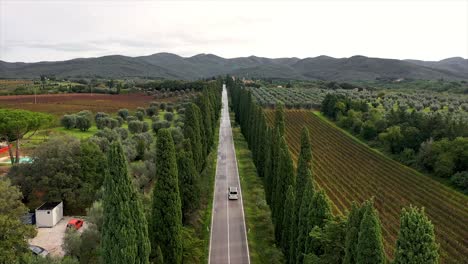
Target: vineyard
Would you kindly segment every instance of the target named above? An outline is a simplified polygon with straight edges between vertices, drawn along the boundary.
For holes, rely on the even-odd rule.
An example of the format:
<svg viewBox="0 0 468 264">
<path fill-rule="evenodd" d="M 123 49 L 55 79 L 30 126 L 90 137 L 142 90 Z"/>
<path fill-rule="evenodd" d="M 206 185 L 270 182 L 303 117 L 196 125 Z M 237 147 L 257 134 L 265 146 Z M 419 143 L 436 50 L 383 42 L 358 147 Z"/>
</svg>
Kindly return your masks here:
<svg viewBox="0 0 468 264">
<path fill-rule="evenodd" d="M 427 214 L 435 226 L 437 239 L 440 246 L 441 263 L 464 263 L 468 254 L 468 228 L 466 224 L 468 217 L 468 198 L 426 176 L 420 174 L 375 152 L 347 135 L 337 128 L 307 110 L 289 110 L 285 112 L 286 122 L 286 138 L 293 156 L 297 161 L 300 148 L 300 133 L 303 126 L 307 126 L 311 134 L 313 157 L 313 174 L 318 185 L 325 190 L 334 205 L 335 213 L 343 213 L 351 207 L 352 201 L 362 202 L 370 197 L 375 196 L 375 205 L 379 212 L 383 231 L 385 248 L 387 256 L 392 258 L 399 228 L 399 218 L 402 207 L 412 205 L 425 207 Z M 274 111 L 266 110 L 268 123 L 273 124 Z"/>
</svg>

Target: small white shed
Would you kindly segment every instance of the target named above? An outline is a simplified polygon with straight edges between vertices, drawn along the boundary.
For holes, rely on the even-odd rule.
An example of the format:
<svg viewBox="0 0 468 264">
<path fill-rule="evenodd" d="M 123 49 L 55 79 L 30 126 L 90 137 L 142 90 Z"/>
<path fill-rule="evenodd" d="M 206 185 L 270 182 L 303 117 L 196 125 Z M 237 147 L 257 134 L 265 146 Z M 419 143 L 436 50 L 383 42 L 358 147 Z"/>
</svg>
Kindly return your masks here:
<svg viewBox="0 0 468 264">
<path fill-rule="evenodd" d="M 56 225 L 63 217 L 63 202 L 49 202 L 45 203 L 35 210 L 36 222 L 36 226 L 39 227 L 52 227 Z"/>
</svg>

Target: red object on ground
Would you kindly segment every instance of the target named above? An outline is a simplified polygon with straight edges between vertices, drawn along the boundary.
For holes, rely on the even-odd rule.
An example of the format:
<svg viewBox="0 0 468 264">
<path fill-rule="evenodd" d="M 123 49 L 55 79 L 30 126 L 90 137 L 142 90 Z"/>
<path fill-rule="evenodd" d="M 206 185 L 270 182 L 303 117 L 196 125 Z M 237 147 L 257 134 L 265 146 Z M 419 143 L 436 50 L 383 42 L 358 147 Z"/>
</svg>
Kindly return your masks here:
<svg viewBox="0 0 468 264">
<path fill-rule="evenodd" d="M 10 144 L 9 146 L 1 148 L 0 149 L 0 154 L 3 153 L 7 152 L 11 146 Z"/>
<path fill-rule="evenodd" d="M 75 228 L 77 230 L 79 229 L 83 226 L 84 222 L 83 220 L 79 219 L 73 219 L 69 220 L 69 221 L 67 225 L 67 228 Z"/>
</svg>

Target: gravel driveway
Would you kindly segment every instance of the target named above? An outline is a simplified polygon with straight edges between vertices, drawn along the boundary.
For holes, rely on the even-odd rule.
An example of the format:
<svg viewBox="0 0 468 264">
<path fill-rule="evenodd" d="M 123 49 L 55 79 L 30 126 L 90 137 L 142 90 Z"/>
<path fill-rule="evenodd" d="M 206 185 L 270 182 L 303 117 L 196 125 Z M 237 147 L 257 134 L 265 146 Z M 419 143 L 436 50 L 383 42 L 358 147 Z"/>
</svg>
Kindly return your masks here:
<svg viewBox="0 0 468 264">
<path fill-rule="evenodd" d="M 75 218 L 83 219 L 79 217 L 72 217 L 66 216 L 53 227 L 51 228 L 37 228 L 37 236 L 34 238 L 29 240 L 29 244 L 36 245 L 44 248 L 49 251 L 49 254 L 53 256 L 60 256 L 60 257 L 64 256 L 64 252 L 62 246 L 67 224 L 69 220 Z M 87 226 L 86 220 L 82 228 L 80 228 L 79 232 L 82 232 Z"/>
</svg>

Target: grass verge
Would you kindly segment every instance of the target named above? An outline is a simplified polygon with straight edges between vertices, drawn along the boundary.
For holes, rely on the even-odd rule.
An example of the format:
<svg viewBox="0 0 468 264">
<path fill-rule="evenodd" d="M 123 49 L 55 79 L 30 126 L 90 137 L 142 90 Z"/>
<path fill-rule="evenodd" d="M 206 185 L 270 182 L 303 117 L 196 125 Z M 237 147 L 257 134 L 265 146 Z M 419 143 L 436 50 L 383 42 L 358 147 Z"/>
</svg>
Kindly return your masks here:
<svg viewBox="0 0 468 264">
<path fill-rule="evenodd" d="M 251 153 L 245 140 L 238 127 L 233 126 L 233 136 L 235 147 L 239 173 L 241 183 L 245 216 L 246 220 L 249 249 L 251 263 L 284 263 L 284 258 L 280 249 L 276 246 L 276 242 L 274 236 L 274 229 L 272 221 L 270 208 L 266 202 L 262 179 L 258 177 L 256 169 L 252 159 Z"/>
<path fill-rule="evenodd" d="M 207 158 L 206 162 L 206 166 L 202 172 L 200 176 L 200 187 L 201 185 L 200 194 L 200 200 L 201 206 L 198 210 L 196 214 L 198 218 L 195 228 L 197 237 L 203 241 L 203 248 L 202 263 L 208 263 L 210 236 L 210 232 L 212 209 L 212 204 L 214 184 L 215 177 L 216 171 L 219 134 L 219 121 L 218 121 L 214 136 L 215 140 L 211 151 Z"/>
</svg>

